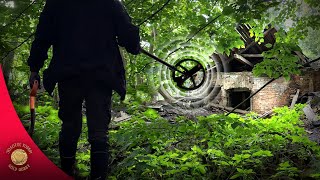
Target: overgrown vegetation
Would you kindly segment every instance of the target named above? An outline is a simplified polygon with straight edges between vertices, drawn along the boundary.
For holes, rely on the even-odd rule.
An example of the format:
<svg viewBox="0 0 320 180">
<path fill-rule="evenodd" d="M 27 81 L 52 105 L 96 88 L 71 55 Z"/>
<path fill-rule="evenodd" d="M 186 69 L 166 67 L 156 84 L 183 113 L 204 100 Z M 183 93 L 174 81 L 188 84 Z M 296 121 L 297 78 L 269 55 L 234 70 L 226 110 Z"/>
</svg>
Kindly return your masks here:
<svg viewBox="0 0 320 180">
<path fill-rule="evenodd" d="M 160 117 L 154 109 L 139 110 L 135 109 L 130 120 L 113 126 L 109 133 L 110 143 L 110 179 L 239 179 L 293 179 L 320 178 L 320 147 L 314 142 L 310 141 L 303 127 L 302 114 L 302 105 L 297 105 L 293 110 L 286 107 L 274 109 L 274 116 L 266 119 L 261 119 L 254 113 L 243 116 L 232 114 L 228 116 L 214 114 L 206 117 L 198 117 L 196 121 L 181 117 L 177 117 L 174 123 Z M 57 146 L 59 123 L 56 110 L 48 106 L 37 108 L 38 115 L 34 138 L 36 142 L 46 155 L 55 163 L 59 165 Z M 89 165 L 90 161 L 89 154 L 89 145 L 86 140 L 87 132 L 85 125 L 78 147 L 77 159 L 80 176 L 87 176 L 89 172 Z M 16 107 L 21 117 L 28 111 L 26 107 Z"/>
<path fill-rule="evenodd" d="M 132 117 L 130 121 L 121 123 L 110 131 L 111 154 L 110 165 L 110 179 L 305 179 L 309 178 L 320 179 L 320 147 L 308 139 L 301 122 L 301 104 L 292 110 L 285 107 L 276 109 L 273 118 L 262 119 L 253 113 L 243 117 L 233 114 L 229 116 L 215 115 L 200 117 L 195 121 L 182 117 L 177 117 L 174 123 L 170 123 L 151 109 L 144 109 L 142 104 L 153 99 L 162 80 L 160 78 L 161 68 L 146 56 L 132 56 L 123 52 L 126 65 L 128 87 L 127 110 Z M 316 0 L 212 0 L 187 0 L 169 1 L 166 7 L 151 19 L 146 19 L 169 0 L 122 0 L 136 24 L 146 21 L 140 27 L 143 48 L 168 61 L 174 57 L 209 57 L 213 52 L 229 55 L 232 49 L 244 48 L 244 44 L 235 28 L 240 24 L 247 24 L 251 26 L 250 35 L 258 44 L 264 43 L 263 34 L 266 28 L 277 27 L 276 44 L 265 44 L 270 50 L 262 54 L 265 60 L 255 66 L 253 71 L 255 75 L 265 75 L 276 78 L 283 74 L 288 79 L 291 74 L 300 74 L 298 59 L 292 52 L 302 50 L 309 58 L 317 58 L 320 54 L 318 46 L 320 22 L 319 13 L 320 3 Z M 26 64 L 32 39 L 30 35 L 34 32 L 40 13 L 45 1 L 37 1 L 29 7 L 30 0 L 18 0 L 10 1 L 0 0 L 0 57 L 12 100 L 22 121 L 29 119 L 28 113 L 28 81 L 29 69 Z M 59 165 L 58 140 L 60 121 L 57 115 L 57 105 L 48 95 L 40 94 L 38 98 L 37 116 L 34 139 L 41 149 L 55 164 Z M 89 146 L 85 126 L 79 143 L 77 158 L 80 175 L 84 177 L 89 174 Z M 115 107 L 123 108 L 123 104 L 119 104 L 119 98 L 115 97 L 114 102 Z M 11 52 L 11 50 L 21 44 L 18 48 Z M 173 52 L 181 47 L 181 51 Z M 189 43 L 193 46 L 184 46 Z"/>
</svg>

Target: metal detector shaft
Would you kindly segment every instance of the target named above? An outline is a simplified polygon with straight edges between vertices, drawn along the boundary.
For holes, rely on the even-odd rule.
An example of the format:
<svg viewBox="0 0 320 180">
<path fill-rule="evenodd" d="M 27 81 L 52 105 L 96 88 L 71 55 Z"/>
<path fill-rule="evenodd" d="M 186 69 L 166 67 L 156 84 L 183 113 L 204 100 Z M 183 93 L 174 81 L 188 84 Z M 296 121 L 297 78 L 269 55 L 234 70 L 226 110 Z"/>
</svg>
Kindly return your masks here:
<svg viewBox="0 0 320 180">
<path fill-rule="evenodd" d="M 161 63 L 168 67 L 170 69 L 174 71 L 181 72 L 179 73 L 186 74 L 185 72 L 179 70 L 175 67 L 171 65 L 159 58 L 148 52 L 143 49 L 140 50 L 141 52 L 142 53 Z"/>
</svg>

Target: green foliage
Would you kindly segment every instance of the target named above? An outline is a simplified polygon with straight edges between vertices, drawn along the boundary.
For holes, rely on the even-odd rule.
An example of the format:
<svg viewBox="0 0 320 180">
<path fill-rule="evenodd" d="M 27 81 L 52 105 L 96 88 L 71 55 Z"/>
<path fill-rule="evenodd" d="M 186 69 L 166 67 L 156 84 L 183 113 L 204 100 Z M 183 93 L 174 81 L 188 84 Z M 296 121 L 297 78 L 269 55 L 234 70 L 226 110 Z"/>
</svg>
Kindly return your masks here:
<svg viewBox="0 0 320 180">
<path fill-rule="evenodd" d="M 287 161 L 284 162 L 279 164 L 279 167 L 277 169 L 278 172 L 274 175 L 273 174 L 272 178 L 283 178 L 294 179 L 294 177 L 298 177 L 300 172 L 298 168 L 294 167 Z"/>
<path fill-rule="evenodd" d="M 312 59 L 316 59 L 316 58 L 320 57 L 320 50 L 318 47 L 318 46 L 320 43 L 320 31 L 318 30 L 309 28 L 308 35 L 304 40 L 305 41 L 300 41 L 301 50 L 302 48 L 304 53 L 307 57 L 308 57 Z"/>
<path fill-rule="evenodd" d="M 311 176 L 311 174 L 301 173 L 310 167 L 311 158 L 319 158 L 320 148 L 316 144 L 307 139 L 304 129 L 300 127 L 303 123 L 300 120 L 302 106 L 298 105 L 294 111 L 286 107 L 282 108 L 277 108 L 274 110 L 275 116 L 268 119 L 259 119 L 253 113 L 244 117 L 233 114 L 228 117 L 221 115 L 213 115 L 206 117 L 199 117 L 197 122 L 191 121 L 184 118 L 178 118 L 176 123 L 172 124 L 155 114 L 154 110 L 148 110 L 140 114 L 136 114 L 131 120 L 120 124 L 120 129 L 116 130 L 110 131 L 110 138 L 112 154 L 112 178 L 123 179 L 130 177 L 134 179 L 186 179 L 190 178 L 213 179 L 233 179 L 240 178 L 247 179 L 266 178 L 297 177 L 301 178 Z"/>
<path fill-rule="evenodd" d="M 126 64 L 128 87 L 128 97 L 125 102 L 131 106 L 128 110 L 132 117 L 130 121 L 121 123 L 119 129 L 110 130 L 111 153 L 111 179 L 175 179 L 242 179 L 271 178 L 277 179 L 284 178 L 319 178 L 319 146 L 308 140 L 299 120 L 301 113 L 301 106 L 297 106 L 295 110 L 291 110 L 285 107 L 275 109 L 275 114 L 272 118 L 262 119 L 253 114 L 243 117 L 234 114 L 229 116 L 219 115 L 213 115 L 206 117 L 199 117 L 196 122 L 183 117 L 176 118 L 176 123 L 170 124 L 167 120 L 163 119 L 153 110 L 141 108 L 142 103 L 152 100 L 162 82 L 160 75 L 160 65 L 151 62 L 149 58 L 142 55 L 134 56 L 123 53 Z M 252 38 L 259 44 L 264 44 L 263 34 L 268 25 L 279 28 L 274 45 L 266 44 L 265 46 L 271 49 L 263 54 L 265 60 L 261 63 L 256 65 L 253 71 L 255 75 L 265 75 L 276 78 L 282 75 L 288 79 L 293 74 L 300 74 L 298 60 L 291 52 L 301 49 L 296 46 L 304 39 L 310 29 L 319 30 L 320 26 L 318 13 L 299 14 L 301 4 L 306 3 L 313 11 L 318 12 L 319 5 L 318 0 L 269 1 L 253 0 L 180 0 L 170 2 L 166 8 L 153 18 L 140 26 L 140 30 L 144 48 L 162 58 L 166 57 L 172 50 L 182 47 L 186 40 L 212 19 L 221 14 L 223 15 L 207 27 L 188 43 L 196 45 L 190 48 L 182 48 L 187 57 L 196 56 L 207 57 L 214 52 L 223 53 L 230 55 L 231 50 L 243 48 L 244 44 L 234 28 L 240 23 L 249 24 L 252 28 L 250 32 Z M 35 129 L 34 140 L 42 150 L 54 163 L 59 164 L 59 157 L 57 148 L 60 123 L 56 109 L 52 108 L 53 102 L 46 94 L 38 96 L 37 120 Z M 29 53 L 31 40 L 14 51 L 13 62 L 10 66 L 10 93 L 20 118 L 24 121 L 28 119 L 29 108 L 23 105 L 29 100 L 27 92 L 29 69 L 26 63 Z M 10 26 L 0 30 L 0 53 L 1 57 L 35 30 L 39 14 L 43 6 L 43 2 L 35 4 Z M 127 7 L 128 12 L 133 18 L 133 22 L 137 24 L 144 20 L 164 4 L 167 0 L 123 0 L 124 4 L 131 2 Z M 87 127 L 84 126 L 78 149 L 78 168 L 83 176 L 87 176 L 89 164 L 88 153 L 89 145 L 87 141 Z M 15 9 L 5 5 L 6 1 L 0 1 L 0 22 L 8 23 L 22 11 L 31 2 L 26 0 L 15 1 Z M 289 18 L 294 22 L 290 27 L 284 26 Z M 314 49 L 310 50 L 310 54 L 317 54 L 316 44 Z M 173 55 L 165 60 L 170 62 Z M 6 58 L 3 63 L 9 63 Z"/>
<path fill-rule="evenodd" d="M 61 124 L 58 115 L 58 111 L 50 106 L 38 106 L 36 109 L 36 119 L 34 132 L 33 139 L 38 146 L 55 164 L 59 164 L 58 142 L 58 138 Z M 30 123 L 29 118 L 30 120 L 30 111 L 29 106 L 25 106 L 21 105 L 15 103 L 14 105 L 17 113 L 26 128 L 29 128 Z"/>
<path fill-rule="evenodd" d="M 90 150 L 85 151 L 87 152 L 77 152 L 77 156 L 76 154 L 77 160 L 77 168 L 80 173 L 79 172 L 79 176 L 85 177 L 89 176 L 90 168 L 89 169 L 90 165 Z"/>
<path fill-rule="evenodd" d="M 320 148 L 316 143 L 309 140 L 303 127 L 303 123 L 300 119 L 304 105 L 296 105 L 295 109 L 291 110 L 287 107 L 274 109 L 274 116 L 266 119 L 259 118 L 254 113 L 243 116 L 232 114 L 228 116 L 214 114 L 206 117 L 198 117 L 196 121 L 191 121 L 184 117 L 177 117 L 174 124 L 160 117 L 156 111 L 152 109 L 140 110 L 136 108 L 131 120 L 120 123 L 118 128 L 109 131 L 111 159 L 110 158 L 111 179 L 156 179 L 254 179 L 305 178 L 318 177 L 318 164 L 320 156 Z M 48 106 L 39 106 L 37 110 L 37 119 L 34 137 L 35 141 L 42 150 L 55 164 L 59 165 L 58 144 L 58 135 L 60 124 L 56 110 Z M 80 176 L 86 177 L 89 173 L 90 159 L 90 147 L 87 141 L 87 134 L 86 119 L 84 119 L 84 128 L 78 144 L 77 161 L 77 166 Z M 17 111 L 22 120 L 27 118 L 28 107 L 16 105 Z"/>
<path fill-rule="evenodd" d="M 301 74 L 300 69 L 298 69 L 302 66 L 298 64 L 299 58 L 292 53 L 294 51 L 298 51 L 301 49 L 295 45 L 292 40 L 290 36 L 285 36 L 285 34 L 284 30 L 281 30 L 276 33 L 277 41 L 274 45 L 272 49 L 263 53 L 264 61 L 256 65 L 253 71 L 254 75 L 258 76 L 265 75 L 265 74 L 269 77 L 277 78 L 281 76 L 285 77 L 286 79 L 290 79 L 291 74 Z M 270 44 L 266 45 L 270 47 Z"/>
<path fill-rule="evenodd" d="M 214 52 L 223 53 L 230 55 L 231 50 L 243 48 L 244 44 L 235 28 L 240 23 L 249 24 L 252 28 L 250 32 L 254 40 L 258 43 L 263 43 L 263 33 L 268 25 L 284 29 L 277 36 L 277 42 L 270 51 L 264 53 L 265 62 L 257 65 L 254 70 L 254 75 L 267 75 L 271 77 L 278 77 L 281 73 L 287 78 L 293 74 L 298 74 L 297 58 L 291 54 L 308 33 L 310 29 L 318 30 L 320 26 L 317 10 L 318 4 L 316 0 L 271 1 L 249 0 L 200 0 L 194 1 L 186 0 L 172 1 L 157 15 L 140 26 L 140 30 L 144 48 L 157 55 L 163 57 L 174 49 L 178 48 L 179 44 L 172 43 L 176 37 L 183 37 L 181 44 L 189 38 L 202 27 L 206 25 L 209 21 L 222 14 L 222 16 L 207 26 L 196 37 L 202 41 L 192 39 L 189 43 L 199 45 L 196 49 L 183 50 L 196 56 L 202 55 L 207 57 Z M 161 80 L 157 71 L 160 67 L 155 63 L 151 63 L 151 59 L 143 55 L 133 56 L 123 53 L 126 62 L 129 102 L 151 100 L 158 90 Z M 9 26 L 1 29 L 0 40 L 0 56 L 4 55 L 35 30 L 39 14 L 44 4 L 44 1 L 36 3 L 26 10 L 20 18 Z M 26 101 L 24 93 L 28 84 L 29 67 L 25 64 L 29 54 L 31 40 L 13 52 L 14 56 L 12 65 L 5 59 L 3 63 L 10 71 L 10 91 L 13 98 L 18 101 Z M 144 1 L 138 0 L 122 0 L 135 24 L 139 24 L 162 6 L 168 0 L 148 0 Z M 29 5 L 31 1 L 20 0 L 14 1 L 14 8 L 10 7 L 6 1 L 0 1 L 0 20 L 6 24 L 10 23 Z M 303 50 L 314 57 L 318 48 L 303 48 Z M 293 21 L 291 27 L 284 26 L 289 18 Z M 212 47 L 211 53 L 200 47 Z M 51 52 L 48 54 L 50 60 Z"/>
</svg>

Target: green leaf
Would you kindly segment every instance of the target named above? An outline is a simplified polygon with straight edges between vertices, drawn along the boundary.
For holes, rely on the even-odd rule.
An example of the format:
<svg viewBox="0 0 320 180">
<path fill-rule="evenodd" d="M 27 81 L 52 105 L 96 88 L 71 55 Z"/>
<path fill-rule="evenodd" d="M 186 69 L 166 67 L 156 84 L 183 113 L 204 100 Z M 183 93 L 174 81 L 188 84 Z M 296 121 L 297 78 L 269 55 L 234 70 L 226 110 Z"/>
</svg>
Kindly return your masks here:
<svg viewBox="0 0 320 180">
<path fill-rule="evenodd" d="M 156 110 L 152 109 L 147 109 L 149 110 L 146 110 L 143 114 L 147 117 L 151 119 L 155 119 L 159 117 L 160 117 L 160 116 Z"/>
<path fill-rule="evenodd" d="M 267 150 L 260 150 L 252 154 L 253 157 L 259 156 L 263 156 L 261 157 L 265 156 L 269 157 L 273 156 L 272 152 Z"/>
<path fill-rule="evenodd" d="M 206 169 L 205 166 L 201 165 L 199 166 L 197 166 L 197 168 L 200 172 L 201 174 L 205 174 L 206 173 Z"/>
<path fill-rule="evenodd" d="M 201 154 L 203 154 L 203 153 L 202 149 L 195 145 L 191 148 L 194 152 Z"/>
<path fill-rule="evenodd" d="M 237 122 L 235 122 L 231 124 L 231 127 L 234 129 L 241 125 L 243 123 Z"/>
<path fill-rule="evenodd" d="M 222 14 L 225 15 L 229 15 L 234 12 L 234 10 L 232 6 L 227 6 L 223 8 L 223 10 Z"/>
<path fill-rule="evenodd" d="M 230 179 L 235 179 L 241 176 L 241 174 L 240 173 L 236 173 L 236 174 L 230 177 Z"/>
</svg>

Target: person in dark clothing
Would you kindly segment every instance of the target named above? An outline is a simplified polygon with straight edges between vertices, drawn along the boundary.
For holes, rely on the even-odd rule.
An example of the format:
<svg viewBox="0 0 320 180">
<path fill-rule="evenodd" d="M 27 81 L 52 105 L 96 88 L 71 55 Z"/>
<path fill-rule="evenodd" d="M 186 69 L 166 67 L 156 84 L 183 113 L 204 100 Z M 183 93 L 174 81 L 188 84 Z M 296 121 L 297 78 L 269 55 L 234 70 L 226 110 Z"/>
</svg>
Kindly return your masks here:
<svg viewBox="0 0 320 180">
<path fill-rule="evenodd" d="M 34 40 L 32 45 L 28 62 L 31 73 L 29 81 L 32 87 L 34 80 L 40 81 L 39 71 L 44 65 L 45 60 L 48 58 L 47 53 L 49 48 L 53 46 L 53 55 L 48 68 L 43 71 L 43 85 L 47 92 L 51 95 L 57 83 L 60 98 L 58 115 L 62 122 L 62 126 L 59 136 L 59 148 L 62 170 L 72 176 L 78 139 L 81 133 L 82 125 L 82 104 L 85 100 L 88 131 L 88 140 L 91 145 L 91 168 L 90 177 L 93 179 L 105 179 L 107 175 L 108 149 L 108 138 L 107 133 L 111 115 L 111 98 L 113 90 L 117 92 L 123 101 L 126 93 L 125 72 L 123 62 L 119 50 L 118 45 L 123 47 L 130 53 L 136 55 L 140 53 L 140 43 L 139 28 L 132 24 L 130 17 L 121 3 L 117 0 L 94 0 L 90 1 L 80 0 L 47 0 L 44 8 L 40 16 Z"/>
</svg>

